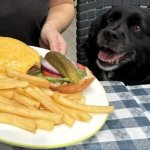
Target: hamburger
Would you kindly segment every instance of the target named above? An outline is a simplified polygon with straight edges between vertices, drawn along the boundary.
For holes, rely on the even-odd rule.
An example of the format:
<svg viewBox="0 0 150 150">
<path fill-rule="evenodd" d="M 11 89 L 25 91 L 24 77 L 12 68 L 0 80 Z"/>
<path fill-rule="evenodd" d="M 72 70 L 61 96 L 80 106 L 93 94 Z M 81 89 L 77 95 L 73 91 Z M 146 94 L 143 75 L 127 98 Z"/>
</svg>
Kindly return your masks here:
<svg viewBox="0 0 150 150">
<path fill-rule="evenodd" d="M 0 37 L 0 74 L 4 74 L 5 73 L 5 69 L 9 68 L 23 73 L 27 73 L 34 69 L 35 68 L 39 68 L 40 66 L 40 55 L 32 48 L 27 45 L 23 42 L 19 40 L 13 38 L 7 37 Z"/>
<path fill-rule="evenodd" d="M 51 82 L 50 87 L 51 89 L 56 90 L 63 93 L 71 93 L 80 92 L 87 88 L 93 81 L 95 78 L 91 71 L 86 67 L 71 60 L 58 52 L 52 51 L 53 52 L 48 52 L 43 60 L 42 59 L 41 68 L 42 74 L 44 74 L 46 79 L 50 81 Z"/>
<path fill-rule="evenodd" d="M 57 52 L 48 52 L 44 58 L 42 59 L 38 52 L 35 51 L 35 50 L 24 43 L 22 41 L 8 37 L 0 37 L 0 74 L 4 74 L 6 69 L 10 69 L 18 71 L 24 73 L 44 78 L 50 82 L 50 88 L 57 91 L 65 93 L 71 93 L 80 92 L 87 88 L 92 82 L 95 78 L 91 72 L 88 68 L 77 63 L 71 60 L 65 56 Z"/>
</svg>

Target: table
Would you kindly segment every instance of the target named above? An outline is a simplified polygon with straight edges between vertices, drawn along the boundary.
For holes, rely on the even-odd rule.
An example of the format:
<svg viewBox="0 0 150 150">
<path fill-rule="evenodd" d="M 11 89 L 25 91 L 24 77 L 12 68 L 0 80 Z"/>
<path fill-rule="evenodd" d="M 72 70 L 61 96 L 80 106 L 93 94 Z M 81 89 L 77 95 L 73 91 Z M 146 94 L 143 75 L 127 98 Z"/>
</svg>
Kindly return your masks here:
<svg viewBox="0 0 150 150">
<path fill-rule="evenodd" d="M 101 130 L 98 133 L 87 140 L 79 144 L 68 147 L 56 149 L 54 150 L 150 150 L 150 84 L 148 85 L 130 86 L 125 86 L 122 82 L 112 81 L 114 82 L 103 81 L 101 82 L 100 82 L 104 88 L 107 94 L 109 101 L 110 105 L 113 105 L 115 108 L 114 112 L 110 114 L 105 124 Z M 12 146 L 1 143 L 0 144 L 0 150 L 30 150 L 26 148 L 12 147 Z"/>
</svg>

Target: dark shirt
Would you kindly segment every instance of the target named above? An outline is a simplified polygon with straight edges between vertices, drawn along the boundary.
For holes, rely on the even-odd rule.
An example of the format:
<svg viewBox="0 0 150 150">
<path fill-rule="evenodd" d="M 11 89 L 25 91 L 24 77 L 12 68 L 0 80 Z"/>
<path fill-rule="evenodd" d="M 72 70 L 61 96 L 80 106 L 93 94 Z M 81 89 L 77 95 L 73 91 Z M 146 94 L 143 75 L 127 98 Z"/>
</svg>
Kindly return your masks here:
<svg viewBox="0 0 150 150">
<path fill-rule="evenodd" d="M 38 46 L 39 46 L 39 42 L 40 32 L 47 14 L 48 9 L 47 0 L 0 0 L 0 36 L 6 36 L 15 38 L 20 40 L 24 42 L 29 45 Z"/>
</svg>

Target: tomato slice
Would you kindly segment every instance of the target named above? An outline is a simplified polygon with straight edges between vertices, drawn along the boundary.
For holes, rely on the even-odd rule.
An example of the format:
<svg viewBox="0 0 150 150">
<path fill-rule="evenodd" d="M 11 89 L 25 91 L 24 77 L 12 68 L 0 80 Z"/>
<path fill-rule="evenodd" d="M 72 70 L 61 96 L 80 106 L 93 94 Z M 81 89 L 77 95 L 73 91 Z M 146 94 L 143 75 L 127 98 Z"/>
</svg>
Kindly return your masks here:
<svg viewBox="0 0 150 150">
<path fill-rule="evenodd" d="M 45 77 L 46 76 L 58 78 L 63 78 L 61 77 L 63 76 L 59 75 L 45 71 L 44 69 L 42 72 L 42 73 Z"/>
<path fill-rule="evenodd" d="M 84 70 L 86 70 L 86 66 L 83 65 L 79 63 L 77 63 L 77 68 Z"/>
<path fill-rule="evenodd" d="M 53 73 L 53 72 L 48 71 L 43 69 L 42 72 L 43 75 L 46 76 L 58 78 L 62 78 L 62 75 Z M 81 69 L 82 70 L 86 70 L 86 66 L 82 65 L 83 64 L 75 63 L 77 64 L 77 68 Z"/>
</svg>

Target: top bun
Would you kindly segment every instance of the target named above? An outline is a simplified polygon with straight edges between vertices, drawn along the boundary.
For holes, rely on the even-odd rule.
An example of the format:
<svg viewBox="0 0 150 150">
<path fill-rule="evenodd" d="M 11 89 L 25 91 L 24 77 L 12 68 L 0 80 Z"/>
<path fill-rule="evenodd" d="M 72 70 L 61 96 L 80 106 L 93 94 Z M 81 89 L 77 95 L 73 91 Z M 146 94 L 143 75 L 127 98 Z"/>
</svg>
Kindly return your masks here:
<svg viewBox="0 0 150 150">
<path fill-rule="evenodd" d="M 39 66 L 40 64 L 40 55 L 32 48 L 27 45 L 21 41 L 13 38 L 7 37 L 0 37 L 0 74 L 5 73 L 5 69 L 12 69 L 23 73 L 27 73 L 27 72 L 31 67 L 35 66 Z"/>
</svg>

